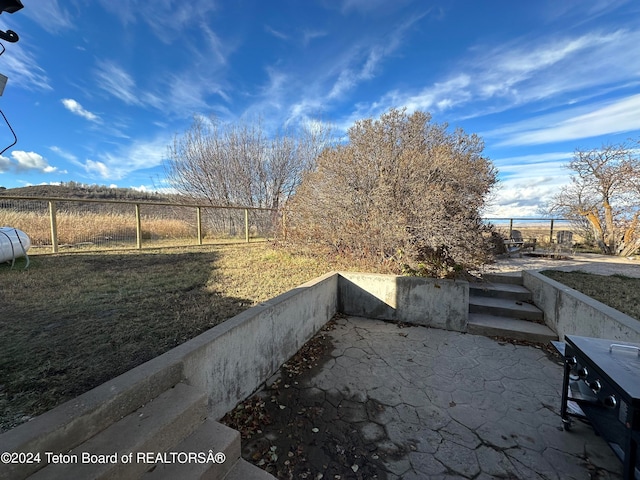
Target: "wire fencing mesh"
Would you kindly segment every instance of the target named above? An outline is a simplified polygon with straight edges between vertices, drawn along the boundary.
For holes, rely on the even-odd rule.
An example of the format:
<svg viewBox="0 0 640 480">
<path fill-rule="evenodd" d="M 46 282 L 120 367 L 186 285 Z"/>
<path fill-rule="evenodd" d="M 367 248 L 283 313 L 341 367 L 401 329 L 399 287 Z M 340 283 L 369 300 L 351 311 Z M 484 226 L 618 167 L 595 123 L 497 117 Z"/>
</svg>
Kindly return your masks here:
<svg viewBox="0 0 640 480">
<path fill-rule="evenodd" d="M 23 231 L 29 235 L 34 249 L 58 249 L 73 250 L 122 249 L 139 247 L 180 246 L 226 242 L 252 241 L 273 238 L 277 235 L 278 213 L 272 210 L 218 207 L 155 203 L 69 200 L 57 200 L 53 201 L 29 198 L 0 198 L 0 226 L 10 226 Z"/>
</svg>

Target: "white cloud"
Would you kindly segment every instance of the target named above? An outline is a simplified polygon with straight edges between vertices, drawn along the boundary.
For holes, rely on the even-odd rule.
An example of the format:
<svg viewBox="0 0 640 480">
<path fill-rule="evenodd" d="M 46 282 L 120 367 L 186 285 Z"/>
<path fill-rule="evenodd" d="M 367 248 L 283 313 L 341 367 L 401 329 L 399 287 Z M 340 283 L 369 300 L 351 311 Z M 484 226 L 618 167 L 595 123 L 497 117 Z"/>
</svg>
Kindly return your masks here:
<svg viewBox="0 0 640 480">
<path fill-rule="evenodd" d="M 594 106 L 592 111 L 577 114 L 575 110 L 565 110 L 563 120 L 553 120 L 548 116 L 540 116 L 528 121 L 510 126 L 505 132 L 506 138 L 497 145 L 530 145 L 566 141 L 632 131 L 640 129 L 640 94 L 616 100 L 605 105 Z M 553 118 L 558 118 L 557 113 Z"/>
<path fill-rule="evenodd" d="M 328 32 L 324 31 L 309 30 L 305 29 L 304 31 L 303 29 L 303 38 L 302 40 L 303 46 L 308 46 L 311 41 L 317 38 L 320 38 L 328 35 Z"/>
<path fill-rule="evenodd" d="M 2 73 L 9 77 L 7 88 L 23 88 L 29 90 L 52 90 L 49 79 L 44 69 L 41 68 L 32 54 L 22 48 L 21 44 L 11 44 L 11 54 L 6 54 L 2 56 Z M 1 20 L 0 23 L 0 29 L 5 30 L 8 29 Z"/>
<path fill-rule="evenodd" d="M 84 165 L 86 171 L 90 174 L 96 174 L 102 178 L 107 179 L 112 178 L 112 173 L 109 168 L 106 164 L 100 161 L 96 161 L 89 159 L 87 159 Z"/>
<path fill-rule="evenodd" d="M 569 183 L 568 175 L 553 176 L 550 169 L 538 175 L 532 176 L 532 172 L 538 172 L 534 164 L 528 174 L 501 181 L 495 194 L 494 199 L 484 212 L 485 217 L 511 218 L 518 217 L 541 217 L 541 210 L 547 202 L 565 186 Z"/>
<path fill-rule="evenodd" d="M 182 34 L 189 26 L 200 25 L 209 13 L 217 9 L 216 1 L 209 0 L 193 0 L 186 2 L 175 0 L 155 0 L 151 2 L 144 0 L 120 0 L 116 2 L 112 0 L 100 0 L 101 5 L 108 11 L 118 16 L 125 25 L 136 22 L 139 20 L 148 24 L 160 40 L 166 43 L 171 43 L 177 34 Z"/>
<path fill-rule="evenodd" d="M 109 61 L 100 61 L 97 68 L 94 72 L 99 87 L 109 94 L 117 98 L 130 105 L 141 105 L 141 97 L 137 94 L 135 82 L 131 76 L 122 68 L 114 63 Z"/>
<path fill-rule="evenodd" d="M 277 30 L 268 25 L 265 25 L 264 28 L 266 32 L 275 37 L 282 40 L 288 40 L 289 36 L 284 33 Z"/>
<path fill-rule="evenodd" d="M 73 29 L 75 26 L 69 12 L 60 6 L 58 0 L 38 0 L 37 7 L 29 5 L 24 10 L 24 14 L 29 17 L 37 23 L 45 30 L 50 33 L 55 34 Z"/>
<path fill-rule="evenodd" d="M 2 156 L 0 156 L 0 173 L 8 172 L 11 166 L 11 162 L 9 158 Z"/>
<path fill-rule="evenodd" d="M 540 217 L 540 209 L 570 181 L 568 171 L 565 167 L 566 163 L 574 156 L 572 152 L 548 152 L 539 154 L 533 154 L 495 159 L 491 159 L 498 168 L 500 181 L 493 200 L 486 210 L 483 216 L 504 218 L 525 217 Z"/>
<path fill-rule="evenodd" d="M 379 69 L 382 62 L 400 48 L 403 42 L 406 32 L 419 20 L 427 14 L 423 13 L 412 17 L 394 28 L 391 34 L 377 40 L 373 43 L 365 46 L 357 45 L 350 49 L 336 66 L 339 73 L 335 82 L 327 96 L 328 100 L 339 98 L 362 82 L 374 78 Z"/>
<path fill-rule="evenodd" d="M 75 155 L 60 148 L 56 146 L 52 146 L 51 145 L 50 150 L 57 154 L 61 157 L 71 162 L 78 164 L 78 160 L 76 156 Z"/>
<path fill-rule="evenodd" d="M 42 173 L 52 173 L 58 171 L 57 167 L 50 166 L 46 159 L 38 153 L 15 150 L 10 153 L 13 160 L 6 157 L 0 156 L 0 172 L 5 172 L 12 170 L 19 172 L 36 171 Z"/>
<path fill-rule="evenodd" d="M 88 120 L 94 122 L 100 122 L 100 117 L 93 113 L 88 111 L 81 106 L 76 100 L 72 99 L 62 99 L 61 101 L 64 107 L 71 112 Z"/>
<path fill-rule="evenodd" d="M 376 101 L 366 105 L 359 105 L 355 116 L 375 116 L 393 106 L 406 106 L 408 110 L 455 111 L 455 107 L 467 106 L 463 119 L 499 112 L 527 104 L 536 104 L 537 109 L 554 108 L 578 102 L 585 102 L 596 96 L 629 87 L 640 82 L 640 72 L 637 68 L 637 46 L 640 42 L 640 30 L 619 30 L 605 33 L 593 32 L 577 36 L 533 38 L 522 37 L 509 43 L 497 47 L 477 46 L 470 50 L 471 54 L 460 61 L 459 67 L 443 80 L 437 81 L 418 90 L 391 90 Z"/>
<path fill-rule="evenodd" d="M 120 66 L 113 62 L 109 61 L 99 61 L 96 69 L 94 69 L 94 75 L 100 88 L 109 94 L 119 99 L 129 105 L 137 105 L 142 106 L 149 105 L 157 108 L 161 108 L 162 104 L 160 97 L 155 94 L 141 90 L 136 85 L 136 83 L 132 76 Z"/>
<path fill-rule="evenodd" d="M 357 11 L 361 13 L 368 13 L 378 11 L 382 14 L 389 14 L 391 10 L 394 10 L 407 3 L 407 0 L 394 0 L 394 2 L 389 2 L 386 0 L 344 0 L 342 4 L 341 10 L 344 14 L 353 11 Z"/>
<path fill-rule="evenodd" d="M 148 141 L 139 141 L 120 148 L 114 152 L 102 153 L 98 155 L 98 159 L 87 159 L 83 165 L 88 174 L 97 176 L 103 179 L 116 180 L 120 180 L 124 178 L 132 172 L 160 166 L 167 155 L 167 149 L 171 139 L 169 138 L 159 137 L 154 140 Z"/>
</svg>

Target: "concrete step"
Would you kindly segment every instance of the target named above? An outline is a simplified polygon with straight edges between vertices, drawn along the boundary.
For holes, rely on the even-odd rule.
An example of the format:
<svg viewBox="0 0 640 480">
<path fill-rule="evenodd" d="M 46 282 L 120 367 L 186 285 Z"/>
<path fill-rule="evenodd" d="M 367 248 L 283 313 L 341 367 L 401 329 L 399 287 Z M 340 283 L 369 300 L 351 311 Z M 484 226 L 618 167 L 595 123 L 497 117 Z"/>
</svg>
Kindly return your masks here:
<svg viewBox="0 0 640 480">
<path fill-rule="evenodd" d="M 523 285 L 522 272 L 515 272 L 512 274 L 507 273 L 503 274 L 483 274 L 482 279 L 486 282 L 495 283 L 508 284 Z"/>
<path fill-rule="evenodd" d="M 470 296 L 469 301 L 469 312 L 487 314 L 498 316 L 502 316 L 517 319 L 542 322 L 544 317 L 543 312 L 534 305 L 524 302 L 509 299 L 489 297 L 474 296 Z"/>
<path fill-rule="evenodd" d="M 478 335 L 491 336 L 496 336 L 529 341 L 545 343 L 554 340 L 558 340 L 558 335 L 545 325 L 534 323 L 529 321 L 485 314 L 471 313 L 469 317 L 467 333 Z"/>
<path fill-rule="evenodd" d="M 222 452 L 225 456 L 223 463 L 219 463 L 219 457 L 214 461 L 184 463 L 159 463 L 152 466 L 142 478 L 144 480 L 171 480 L 179 478 L 184 479 L 197 479 L 224 480 L 240 459 L 241 451 L 241 440 L 239 432 L 218 422 L 208 419 L 196 430 L 175 447 L 170 448 L 170 452 L 180 452 L 202 454 L 207 458 L 210 450 L 213 455 Z"/>
<path fill-rule="evenodd" d="M 118 421 L 69 452 L 61 452 L 69 455 L 71 462 L 62 464 L 51 464 L 32 475 L 29 479 L 75 479 L 138 478 L 150 467 L 149 463 L 137 460 L 137 452 L 165 452 L 191 434 L 205 420 L 207 408 L 207 397 L 196 388 L 179 383 L 142 407 Z M 94 459 L 101 460 L 106 463 L 83 462 L 84 454 L 103 455 Z M 131 463 L 123 462 L 121 457 L 132 453 L 133 457 Z"/>
<path fill-rule="evenodd" d="M 469 283 L 469 292 L 470 296 L 479 296 L 511 299 L 521 301 L 531 300 L 532 298 L 531 292 L 528 289 L 521 285 L 505 283 L 482 282 L 476 283 Z"/>
<path fill-rule="evenodd" d="M 276 477 L 275 477 L 258 467 L 242 459 L 240 459 L 234 466 L 234 467 L 225 478 L 224 480 L 276 480 Z"/>
</svg>

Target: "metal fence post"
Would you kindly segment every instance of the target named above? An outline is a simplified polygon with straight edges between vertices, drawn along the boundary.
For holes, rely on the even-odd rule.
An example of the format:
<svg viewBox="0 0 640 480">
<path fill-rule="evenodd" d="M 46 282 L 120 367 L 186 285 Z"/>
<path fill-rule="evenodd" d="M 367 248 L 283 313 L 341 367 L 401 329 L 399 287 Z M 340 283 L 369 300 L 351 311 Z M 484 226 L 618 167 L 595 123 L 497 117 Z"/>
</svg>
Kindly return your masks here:
<svg viewBox="0 0 640 480">
<path fill-rule="evenodd" d="M 136 227 L 136 237 L 137 249 L 142 249 L 142 236 L 141 225 L 140 206 L 139 204 L 135 204 Z"/>
<path fill-rule="evenodd" d="M 53 254 L 58 252 L 58 241 L 57 224 L 56 205 L 55 201 L 48 201 L 49 207 L 50 226 L 51 232 L 52 250 Z"/>
<path fill-rule="evenodd" d="M 201 207 L 197 206 L 196 209 L 197 231 L 197 235 L 198 245 L 203 245 L 202 228 L 202 227 Z"/>
<path fill-rule="evenodd" d="M 248 209 L 245 208 L 244 210 L 245 228 L 245 239 L 246 243 L 249 243 L 249 222 Z"/>
</svg>

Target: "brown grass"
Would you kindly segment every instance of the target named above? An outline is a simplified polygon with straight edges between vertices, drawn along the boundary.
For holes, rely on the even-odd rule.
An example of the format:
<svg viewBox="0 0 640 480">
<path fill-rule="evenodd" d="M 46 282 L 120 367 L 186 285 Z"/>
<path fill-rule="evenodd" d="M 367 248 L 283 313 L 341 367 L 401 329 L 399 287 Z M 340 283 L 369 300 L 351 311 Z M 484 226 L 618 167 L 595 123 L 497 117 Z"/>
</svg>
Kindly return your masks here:
<svg viewBox="0 0 640 480">
<path fill-rule="evenodd" d="M 630 316 L 640 320 L 640 298 L 637 293 L 640 292 L 640 278 L 635 278 L 618 275 L 604 276 L 578 271 L 567 272 L 550 270 L 539 272 L 546 276 L 595 299 Z"/>
<path fill-rule="evenodd" d="M 356 265 L 307 252 L 288 252 L 262 243 L 237 246 L 159 249 L 140 252 L 34 256 L 28 270 L 11 269 L 5 264 L 0 264 L 0 410 L 0 431 L 7 429 L 82 393 L 166 351 L 250 307 L 331 270 Z"/>
</svg>

